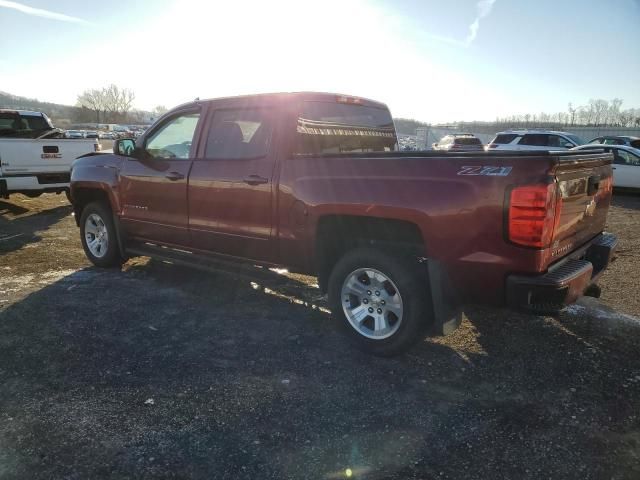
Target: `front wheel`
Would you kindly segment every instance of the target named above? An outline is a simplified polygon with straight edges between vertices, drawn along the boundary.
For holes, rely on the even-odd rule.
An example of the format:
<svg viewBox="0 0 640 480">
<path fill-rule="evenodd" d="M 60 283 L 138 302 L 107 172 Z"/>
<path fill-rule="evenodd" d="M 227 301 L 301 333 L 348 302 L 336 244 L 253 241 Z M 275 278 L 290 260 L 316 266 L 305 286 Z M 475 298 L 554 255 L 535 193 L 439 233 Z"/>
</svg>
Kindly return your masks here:
<svg viewBox="0 0 640 480">
<path fill-rule="evenodd" d="M 101 203 L 97 202 L 92 202 L 83 209 L 80 221 L 81 241 L 86 255 L 93 264 L 99 267 L 111 267 L 118 266 L 122 263 L 117 240 L 117 235 L 110 210 Z"/>
<path fill-rule="evenodd" d="M 401 353 L 423 338 L 427 327 L 432 323 L 428 284 L 425 273 L 409 259 L 402 256 L 391 255 L 382 251 L 369 248 L 359 248 L 346 253 L 336 264 L 329 278 L 329 298 L 333 314 L 340 319 L 348 335 L 358 347 L 376 355 L 389 356 Z"/>
</svg>

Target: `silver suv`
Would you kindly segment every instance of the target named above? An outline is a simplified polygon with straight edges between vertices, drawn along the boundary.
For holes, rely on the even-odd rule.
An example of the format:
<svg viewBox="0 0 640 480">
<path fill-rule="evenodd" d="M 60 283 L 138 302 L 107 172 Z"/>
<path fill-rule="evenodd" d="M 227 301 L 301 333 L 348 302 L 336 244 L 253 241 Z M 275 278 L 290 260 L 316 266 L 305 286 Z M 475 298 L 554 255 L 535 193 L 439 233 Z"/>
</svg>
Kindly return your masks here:
<svg viewBox="0 0 640 480">
<path fill-rule="evenodd" d="M 511 131 L 499 132 L 493 140 L 488 145 L 488 150 L 565 150 L 570 149 L 585 143 L 581 138 L 575 135 L 565 132 L 546 130 L 513 130 Z"/>
</svg>

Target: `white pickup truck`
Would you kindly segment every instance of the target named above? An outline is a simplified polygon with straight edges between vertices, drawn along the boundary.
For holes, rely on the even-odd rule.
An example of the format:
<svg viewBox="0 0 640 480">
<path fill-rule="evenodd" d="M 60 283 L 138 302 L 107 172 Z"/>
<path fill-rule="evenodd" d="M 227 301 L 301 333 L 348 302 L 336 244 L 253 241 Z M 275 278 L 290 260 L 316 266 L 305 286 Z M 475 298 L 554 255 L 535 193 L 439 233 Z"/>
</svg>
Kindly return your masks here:
<svg viewBox="0 0 640 480">
<path fill-rule="evenodd" d="M 46 115 L 39 112 L 0 109 L 0 198 L 8 198 L 11 193 L 21 193 L 31 197 L 36 197 L 46 192 L 62 193 L 69 191 L 70 168 L 73 161 L 79 156 L 101 150 L 97 139 L 64 139 L 62 131 L 55 129 Z"/>
</svg>

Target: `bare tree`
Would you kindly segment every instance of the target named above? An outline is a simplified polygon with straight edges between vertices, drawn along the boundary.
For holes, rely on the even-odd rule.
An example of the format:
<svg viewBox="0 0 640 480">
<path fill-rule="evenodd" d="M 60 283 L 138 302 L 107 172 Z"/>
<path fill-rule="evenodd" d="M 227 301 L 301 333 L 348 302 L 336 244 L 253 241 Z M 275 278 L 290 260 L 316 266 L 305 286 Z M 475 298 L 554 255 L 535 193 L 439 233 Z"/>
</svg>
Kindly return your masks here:
<svg viewBox="0 0 640 480">
<path fill-rule="evenodd" d="M 106 105 L 104 89 L 91 89 L 89 90 L 85 90 L 82 94 L 77 97 L 77 105 L 81 107 L 86 108 L 94 112 L 96 116 L 96 123 L 100 123 L 100 117 L 102 112 L 104 119 L 104 114 Z"/>
</svg>

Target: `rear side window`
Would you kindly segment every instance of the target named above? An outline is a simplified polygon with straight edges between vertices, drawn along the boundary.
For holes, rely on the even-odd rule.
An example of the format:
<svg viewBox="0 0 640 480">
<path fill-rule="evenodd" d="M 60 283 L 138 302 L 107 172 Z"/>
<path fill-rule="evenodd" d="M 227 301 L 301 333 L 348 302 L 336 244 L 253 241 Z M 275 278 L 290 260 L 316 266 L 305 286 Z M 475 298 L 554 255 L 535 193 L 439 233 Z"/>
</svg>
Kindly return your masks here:
<svg viewBox="0 0 640 480">
<path fill-rule="evenodd" d="M 640 140 L 634 140 L 630 142 L 630 146 L 637 149 L 640 149 Z"/>
<path fill-rule="evenodd" d="M 47 130 L 50 128 L 45 118 L 41 116 L 23 115 L 22 116 L 14 113 L 0 113 L 0 130 Z"/>
<path fill-rule="evenodd" d="M 495 139 L 490 143 L 499 144 L 509 144 L 519 135 L 515 134 L 500 134 L 495 137 Z"/>
<path fill-rule="evenodd" d="M 549 136 L 544 134 L 528 134 L 523 136 L 519 143 L 520 145 L 539 146 L 549 146 Z"/>
<path fill-rule="evenodd" d="M 272 135 L 272 126 L 271 115 L 268 109 L 247 108 L 245 109 L 219 110 L 215 112 L 214 117 L 209 130 L 205 152 L 205 158 L 214 159 L 240 159 L 259 158 L 268 154 Z"/>
<path fill-rule="evenodd" d="M 620 139 L 612 138 L 606 138 L 603 143 L 607 145 L 623 145 L 625 144 L 624 140 Z"/>
<path fill-rule="evenodd" d="M 472 137 L 460 137 L 455 139 L 455 144 L 460 145 L 482 145 L 482 143 L 478 138 Z"/>
<path fill-rule="evenodd" d="M 396 150 L 397 140 L 394 124 L 388 109 L 354 104 L 345 104 L 334 102 L 303 101 L 297 124 L 297 141 L 295 153 L 303 155 L 314 154 L 348 153 L 365 152 L 379 152 Z"/>
</svg>

